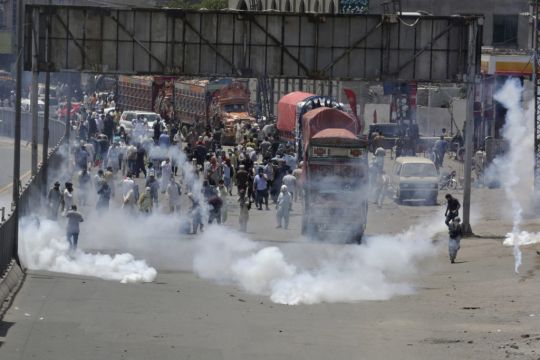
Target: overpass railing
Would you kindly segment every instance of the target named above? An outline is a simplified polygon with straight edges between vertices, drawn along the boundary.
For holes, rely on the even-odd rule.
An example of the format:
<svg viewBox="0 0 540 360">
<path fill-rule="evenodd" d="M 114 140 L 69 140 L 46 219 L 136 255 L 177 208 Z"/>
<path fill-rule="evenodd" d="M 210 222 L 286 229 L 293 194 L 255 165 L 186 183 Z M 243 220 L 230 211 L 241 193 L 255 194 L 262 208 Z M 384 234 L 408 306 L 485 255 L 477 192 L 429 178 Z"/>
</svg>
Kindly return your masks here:
<svg viewBox="0 0 540 360">
<path fill-rule="evenodd" d="M 0 136 L 3 136 L 13 138 L 14 136 L 15 110 L 11 108 L 0 107 Z M 65 123 L 55 119 L 50 119 L 49 124 L 49 145 L 53 147 L 60 142 L 64 135 L 65 131 Z M 32 117 L 30 112 L 21 112 L 21 141 L 31 141 L 32 131 Z M 43 128 L 44 118 L 41 113 L 38 117 L 38 143 L 41 144 L 43 139 Z"/>
</svg>

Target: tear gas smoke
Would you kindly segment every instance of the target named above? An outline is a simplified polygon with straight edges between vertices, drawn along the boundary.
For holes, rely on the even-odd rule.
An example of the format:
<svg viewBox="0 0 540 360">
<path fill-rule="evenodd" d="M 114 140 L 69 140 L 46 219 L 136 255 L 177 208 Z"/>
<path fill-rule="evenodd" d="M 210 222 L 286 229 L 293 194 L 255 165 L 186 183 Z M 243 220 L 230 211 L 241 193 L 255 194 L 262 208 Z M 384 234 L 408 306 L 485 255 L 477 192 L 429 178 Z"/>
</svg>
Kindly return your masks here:
<svg viewBox="0 0 540 360">
<path fill-rule="evenodd" d="M 80 247 L 87 249 L 99 249 L 114 253 L 118 249 L 127 249 L 138 256 L 151 261 L 154 266 L 193 271 L 202 278 L 222 283 L 236 284 L 249 293 L 269 296 L 273 302 L 284 304 L 313 304 L 323 302 L 354 302 L 364 300 L 388 299 L 394 296 L 414 292 L 414 287 L 409 281 L 418 271 L 418 263 L 425 258 L 435 254 L 436 248 L 431 239 L 435 233 L 446 230 L 440 221 L 431 221 L 411 228 L 397 235 L 383 235 L 367 237 L 361 246 L 342 246 L 337 239 L 326 239 L 325 243 L 289 243 L 278 246 L 268 246 L 249 240 L 243 235 L 222 226 L 211 226 L 194 242 L 184 238 L 178 233 L 182 217 L 156 212 L 149 216 L 130 217 L 114 203 L 103 217 L 86 207 L 80 208 L 86 220 L 81 225 Z M 21 259 L 29 268 L 100 277 L 105 279 L 125 281 L 153 281 L 157 271 L 128 253 L 114 256 L 77 251 L 73 256 L 69 255 L 63 227 L 58 223 L 42 219 L 38 229 L 35 221 L 28 221 L 21 226 Z M 183 171 L 184 183 L 190 182 L 195 196 L 201 196 L 200 181 L 183 154 L 178 151 L 177 158 Z M 64 168 L 60 174 L 51 176 L 51 180 L 72 178 Z"/>
<path fill-rule="evenodd" d="M 534 137 L 534 123 L 533 119 L 534 106 L 529 103 L 528 111 L 524 111 L 521 104 L 523 89 L 518 79 L 510 79 L 493 98 L 507 108 L 506 122 L 502 132 L 504 139 L 509 143 L 509 149 L 504 155 L 495 159 L 493 163 L 494 171 L 501 180 L 507 197 L 511 203 L 513 222 L 512 234 L 507 236 L 505 244 L 512 243 L 515 260 L 514 270 L 518 274 L 522 256 L 520 248 L 520 241 L 514 241 L 520 234 L 524 210 L 530 206 L 530 194 L 532 193 L 533 181 L 534 157 L 533 147 Z"/>
<path fill-rule="evenodd" d="M 322 302 L 354 302 L 364 300 L 385 300 L 397 295 L 410 294 L 415 288 L 406 280 L 417 272 L 417 265 L 420 260 L 435 254 L 436 248 L 431 239 L 435 233 L 444 229 L 437 220 L 420 226 L 415 226 L 397 235 L 381 235 L 368 237 L 362 246 L 344 246 L 328 244 L 300 244 L 302 251 L 298 253 L 290 252 L 288 246 L 276 247 L 264 247 L 232 231 L 225 231 L 221 228 L 210 228 L 197 241 L 194 259 L 194 271 L 203 278 L 235 284 L 250 293 L 269 296 L 273 302 L 292 305 L 303 304 L 314 304 Z"/>
<path fill-rule="evenodd" d="M 92 254 L 79 250 L 71 255 L 68 243 L 65 238 L 65 234 L 57 222 L 46 220 L 37 220 L 37 218 L 24 218 L 21 224 L 20 236 L 21 240 L 19 252 L 21 260 L 27 268 L 35 270 L 43 270 L 96 277 L 108 280 L 115 280 L 123 283 L 144 282 L 150 282 L 154 280 L 157 274 L 155 269 L 148 266 L 144 260 L 136 260 L 131 254 L 123 253 L 112 256 L 104 254 Z"/>
<path fill-rule="evenodd" d="M 123 282 L 152 282 L 157 275 L 157 271 L 142 260 L 136 260 L 134 256 L 128 253 L 122 253 L 114 255 L 89 253 L 81 250 L 70 253 L 62 219 L 58 222 L 46 220 L 47 209 L 38 207 L 32 215 L 22 220 L 20 226 L 20 256 L 24 266 L 34 270 L 45 270 L 72 274 L 92 276 L 108 280 L 115 280 Z M 104 214 L 97 214 L 94 207 L 78 206 L 85 219 L 81 226 L 79 248 L 115 251 L 122 249 L 134 250 L 139 254 L 153 258 L 167 258 L 167 242 L 172 242 L 171 238 L 155 240 L 156 235 L 179 235 L 180 222 L 178 218 L 156 212 L 148 217 L 132 217 L 111 200 L 111 208 Z M 182 166 L 184 182 L 189 185 L 196 198 L 201 196 L 200 184 L 190 164 L 186 160 L 185 155 L 176 147 L 172 147 L 164 154 L 162 149 L 156 147 L 149 149 L 150 156 L 169 157 Z M 70 162 L 66 145 L 58 148 L 58 155 L 63 157 L 62 167 L 54 172 L 51 168 L 49 179 L 51 183 L 57 180 L 61 182 L 71 181 L 76 173 Z M 76 204 L 78 200 L 76 184 L 74 193 Z"/>
<path fill-rule="evenodd" d="M 509 246 L 513 246 L 517 243 L 519 246 L 523 246 L 536 244 L 540 243 L 540 233 L 531 233 L 526 231 L 522 231 L 518 233 L 514 233 L 514 232 L 506 234 L 506 237 L 502 245 Z"/>
</svg>

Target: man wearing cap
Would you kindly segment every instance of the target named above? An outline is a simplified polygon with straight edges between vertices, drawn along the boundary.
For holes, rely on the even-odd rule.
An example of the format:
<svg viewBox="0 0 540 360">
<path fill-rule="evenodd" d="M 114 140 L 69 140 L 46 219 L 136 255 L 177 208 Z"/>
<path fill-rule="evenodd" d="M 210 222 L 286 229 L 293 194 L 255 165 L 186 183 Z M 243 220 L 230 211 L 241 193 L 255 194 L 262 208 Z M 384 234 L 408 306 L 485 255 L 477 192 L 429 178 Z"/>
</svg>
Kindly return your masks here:
<svg viewBox="0 0 540 360">
<path fill-rule="evenodd" d="M 47 200 L 48 198 L 48 202 L 49 216 L 51 220 L 57 220 L 59 207 L 62 202 L 62 194 L 60 190 L 60 182 L 56 181 L 53 187 L 49 190 Z"/>
</svg>

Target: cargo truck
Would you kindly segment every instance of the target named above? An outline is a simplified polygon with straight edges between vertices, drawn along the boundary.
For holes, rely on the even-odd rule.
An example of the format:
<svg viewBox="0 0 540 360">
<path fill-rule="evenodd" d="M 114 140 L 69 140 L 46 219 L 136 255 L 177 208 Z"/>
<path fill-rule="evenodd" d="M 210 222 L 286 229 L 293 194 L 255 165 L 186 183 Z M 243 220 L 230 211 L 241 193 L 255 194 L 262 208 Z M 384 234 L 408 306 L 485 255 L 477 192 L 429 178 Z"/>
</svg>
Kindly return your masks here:
<svg viewBox="0 0 540 360">
<path fill-rule="evenodd" d="M 332 98 L 317 96 L 313 94 L 296 92 L 285 96 L 279 101 L 277 127 L 282 141 L 294 141 L 299 158 L 303 163 L 302 180 L 304 197 L 304 212 L 302 220 L 302 234 L 335 242 L 361 242 L 367 222 L 368 198 L 368 141 L 359 135 L 361 127 L 358 120 L 342 110 L 341 105 Z"/>
<path fill-rule="evenodd" d="M 238 123 L 255 124 L 257 120 L 249 114 L 250 93 L 247 83 L 230 79 L 221 79 L 217 80 L 177 80 L 175 83 L 175 114 L 180 123 L 195 127 L 200 133 L 208 126 L 214 128 L 222 124 L 223 126 L 222 143 L 229 145 L 234 144 L 235 126 Z"/>
</svg>

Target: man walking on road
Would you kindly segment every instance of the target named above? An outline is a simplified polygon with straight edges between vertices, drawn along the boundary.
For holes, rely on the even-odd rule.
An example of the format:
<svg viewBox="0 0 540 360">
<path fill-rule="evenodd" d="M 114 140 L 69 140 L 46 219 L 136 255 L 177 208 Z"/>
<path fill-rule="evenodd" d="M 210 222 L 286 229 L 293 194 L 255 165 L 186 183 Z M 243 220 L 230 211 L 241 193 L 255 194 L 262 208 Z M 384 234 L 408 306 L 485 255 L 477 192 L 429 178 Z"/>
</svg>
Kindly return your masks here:
<svg viewBox="0 0 540 360">
<path fill-rule="evenodd" d="M 60 190 L 60 182 L 56 181 L 58 182 L 55 182 L 53 188 L 50 189 L 48 195 L 48 200 L 49 216 L 51 220 L 57 220 L 58 216 L 58 212 L 61 204 L 62 202 L 62 194 Z"/>
<path fill-rule="evenodd" d="M 455 259 L 457 255 L 457 253 L 460 248 L 460 241 L 463 234 L 462 229 L 460 222 L 460 218 L 456 216 L 448 226 L 449 230 L 449 256 L 451 263 L 455 263 Z"/>
<path fill-rule="evenodd" d="M 77 210 L 77 205 L 72 205 L 70 209 L 66 212 L 66 216 L 68 220 L 67 225 L 67 239 L 70 245 L 70 251 L 75 251 L 77 248 L 79 232 L 80 232 L 79 223 L 84 221 L 82 216 Z"/>
<path fill-rule="evenodd" d="M 446 151 L 447 143 L 445 139 L 444 141 L 444 136 L 441 135 L 439 139 L 435 142 L 434 147 L 436 155 L 435 163 L 437 168 L 438 169 L 443 166 L 444 156 Z"/>
<path fill-rule="evenodd" d="M 256 194 L 256 205 L 258 210 L 262 210 L 262 204 L 264 199 L 266 210 L 269 210 L 268 203 L 268 183 L 265 175 L 263 171 L 263 168 L 259 168 L 258 173 L 255 177 L 253 181 L 254 190 Z"/>
<path fill-rule="evenodd" d="M 296 191 L 296 178 L 292 173 L 292 169 L 288 169 L 287 171 L 287 175 L 283 176 L 282 184 L 287 186 L 287 188 L 292 197 L 294 198 Z"/>
<path fill-rule="evenodd" d="M 459 215 L 459 210 L 461 206 L 458 200 L 455 198 L 450 194 L 446 194 L 445 199 L 446 197 L 447 203 L 447 208 L 445 212 L 445 213 L 446 218 L 445 223 L 448 227 L 451 221 Z"/>
<path fill-rule="evenodd" d="M 282 185 L 280 193 L 277 200 L 277 221 L 278 223 L 277 228 L 281 228 L 283 219 L 283 227 L 287 230 L 289 223 L 290 210 L 292 202 L 292 197 L 288 190 L 286 185 Z"/>
</svg>

